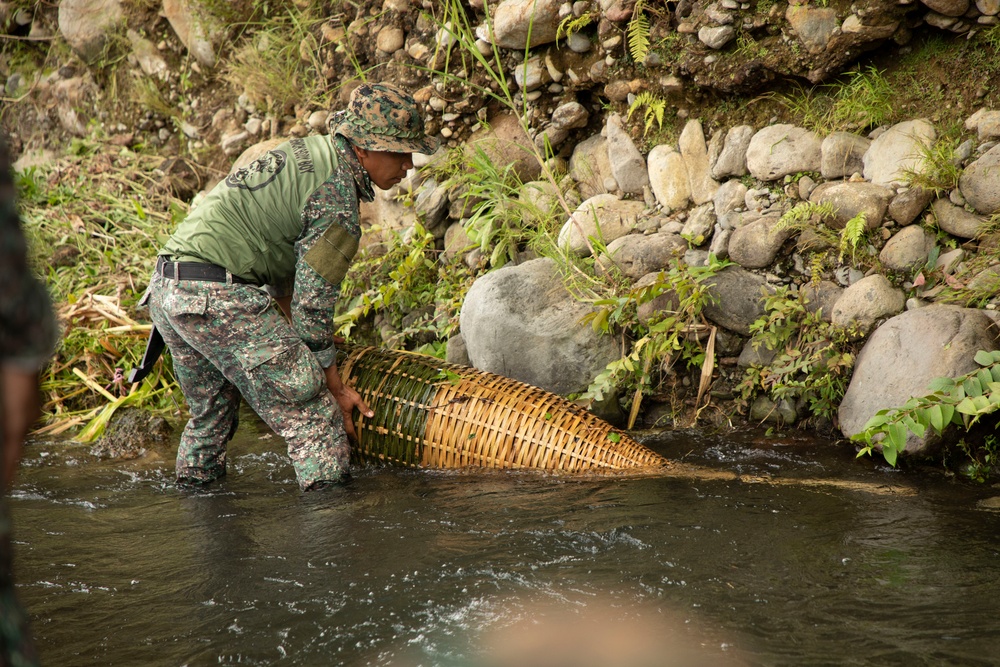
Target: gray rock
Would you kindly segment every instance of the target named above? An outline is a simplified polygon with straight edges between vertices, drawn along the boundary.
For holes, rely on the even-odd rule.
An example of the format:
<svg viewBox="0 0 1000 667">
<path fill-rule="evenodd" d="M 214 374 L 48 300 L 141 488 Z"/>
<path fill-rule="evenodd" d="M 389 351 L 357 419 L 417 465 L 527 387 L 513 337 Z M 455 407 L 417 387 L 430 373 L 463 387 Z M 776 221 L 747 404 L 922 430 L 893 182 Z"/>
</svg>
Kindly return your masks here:
<svg viewBox="0 0 1000 667">
<path fill-rule="evenodd" d="M 688 246 L 684 239 L 674 234 L 658 233 L 653 235 L 631 234 L 619 238 L 608 244 L 606 257 L 610 256 L 611 261 L 629 278 L 634 281 L 640 279 L 647 274 L 668 268 L 675 259 L 682 257 Z M 599 263 L 598 271 L 601 272 L 601 267 L 608 266 L 607 260 Z"/>
<path fill-rule="evenodd" d="M 619 115 L 613 114 L 607 120 L 607 150 L 612 174 L 623 192 L 632 193 L 641 193 L 644 187 L 650 184 L 646 162 L 629 135 L 624 129 Z"/>
<path fill-rule="evenodd" d="M 968 204 L 981 214 L 992 215 L 1000 212 L 1000 144 L 993 147 L 972 163 L 967 166 L 960 177 L 959 187 Z"/>
<path fill-rule="evenodd" d="M 750 419 L 759 423 L 770 423 L 782 425 L 794 425 L 798 419 L 798 413 L 794 404 L 787 399 L 780 399 L 776 401 L 765 395 L 759 395 L 753 401 L 750 408 Z"/>
<path fill-rule="evenodd" d="M 836 304 L 845 289 L 830 281 L 824 280 L 817 285 L 810 282 L 801 288 L 806 301 L 806 307 L 808 311 L 814 313 L 819 312 L 822 319 L 828 322 L 832 320 L 832 313 Z"/>
<path fill-rule="evenodd" d="M 821 162 L 821 139 L 813 132 L 787 124 L 778 124 L 766 127 L 755 133 L 748 148 L 746 156 L 747 166 L 751 174 L 756 178 L 763 181 L 773 181 L 798 172 L 819 171 Z"/>
<path fill-rule="evenodd" d="M 991 110 L 982 108 L 965 121 L 966 130 L 976 131 L 980 142 L 983 142 L 1000 137 L 1000 110 Z"/>
<path fill-rule="evenodd" d="M 391 54 L 398 50 L 403 48 L 405 40 L 405 33 L 402 28 L 390 27 L 386 27 L 378 32 L 376 39 L 376 48 L 384 53 Z"/>
<path fill-rule="evenodd" d="M 416 193 L 414 205 L 414 212 L 423 219 L 425 228 L 431 230 L 444 222 L 448 212 L 449 203 L 447 186 L 439 185 L 434 179 L 427 179 L 421 184 Z"/>
<path fill-rule="evenodd" d="M 734 229 L 724 227 L 720 224 L 717 224 L 713 232 L 708 252 L 720 259 L 724 259 L 729 257 L 729 246 Z"/>
<path fill-rule="evenodd" d="M 641 202 L 621 200 L 610 194 L 601 194 L 584 201 L 562 227 L 558 237 L 559 247 L 568 247 L 571 251 L 583 256 L 590 256 L 591 250 L 587 239 L 594 238 L 599 239 L 606 244 L 629 233 L 635 228 L 638 218 L 644 210 L 644 206 Z"/>
<path fill-rule="evenodd" d="M 867 421 L 879 410 L 902 406 L 910 397 L 927 395 L 930 381 L 939 377 L 957 377 L 978 368 L 973 358 L 978 350 L 998 350 L 995 325 L 983 311 L 944 305 L 932 305 L 903 313 L 887 321 L 873 333 L 858 356 L 850 384 L 839 408 L 839 426 L 846 436 L 851 436 L 862 431 Z M 928 437 L 918 438 L 911 434 L 907 441 L 906 451 L 912 453 L 929 452 L 937 439 Z"/>
<path fill-rule="evenodd" d="M 221 32 L 221 28 L 208 13 L 192 5 L 191 0 L 163 0 L 163 14 L 168 20 L 178 37 L 188 50 L 202 66 L 214 67 L 217 59 L 216 44 Z"/>
<path fill-rule="evenodd" d="M 700 206 L 690 211 L 681 234 L 683 238 L 688 240 L 694 246 L 700 246 L 704 244 L 710 236 L 716 221 L 716 217 L 714 211 L 714 204 L 709 203 Z"/>
<path fill-rule="evenodd" d="M 896 222 L 902 226 L 911 225 L 926 208 L 934 198 L 934 190 L 917 187 L 912 187 L 901 191 L 890 201 L 887 211 L 888 215 Z"/>
<path fill-rule="evenodd" d="M 976 238 L 986 222 L 985 218 L 973 214 L 945 199 L 938 199 L 933 203 L 931 208 L 939 227 L 951 235 L 966 239 Z"/>
<path fill-rule="evenodd" d="M 492 36 L 497 46 L 510 49 L 523 50 L 556 41 L 560 19 L 558 9 L 563 0 L 504 0 L 497 5 L 494 16 Z M 482 26 L 477 31 L 477 36 L 486 41 L 490 41 L 491 33 Z"/>
<path fill-rule="evenodd" d="M 682 131 L 678 143 L 679 149 L 684 161 L 690 185 L 692 200 L 696 206 L 711 201 L 720 184 L 710 176 L 708 150 L 700 120 L 689 120 Z"/>
<path fill-rule="evenodd" d="M 933 11 L 945 16 L 954 17 L 961 17 L 968 11 L 970 4 L 969 0 L 921 0 L 921 2 Z"/>
<path fill-rule="evenodd" d="M 936 140 L 936 132 L 930 121 L 919 119 L 896 124 L 874 139 L 863 159 L 864 166 L 863 177 L 876 184 L 894 187 L 906 184 L 908 172 L 922 173 L 925 168 L 925 159 L 922 153 Z"/>
<path fill-rule="evenodd" d="M 605 194 L 607 190 L 604 185 L 606 179 L 613 179 L 608 153 L 606 138 L 599 133 L 575 145 L 569 164 L 569 174 L 578 184 L 581 196 L 586 199 L 598 194 Z"/>
<path fill-rule="evenodd" d="M 785 17 L 795 31 L 798 37 L 809 53 L 814 55 L 822 53 L 828 46 L 838 27 L 837 15 L 834 9 L 825 7 L 819 8 L 806 5 L 798 5 L 790 4 L 786 10 Z"/>
<path fill-rule="evenodd" d="M 909 226 L 904 228 L 890 238 L 879 254 L 879 259 L 887 269 L 899 272 L 906 272 L 924 265 L 927 261 L 929 255 L 935 244 L 935 236 L 919 226 Z"/>
<path fill-rule="evenodd" d="M 855 325 L 862 334 L 867 334 L 879 319 L 892 316 L 902 312 L 905 304 L 905 296 L 901 291 L 893 287 L 885 277 L 880 274 L 873 274 L 855 282 L 847 287 L 834 306 L 831 319 L 832 323 L 845 328 Z"/>
<path fill-rule="evenodd" d="M 867 230 L 875 229 L 881 225 L 890 199 L 894 193 L 891 189 L 866 182 L 835 181 L 821 184 L 815 188 L 810 196 L 810 202 L 818 204 L 828 202 L 832 204 L 835 212 L 835 217 L 825 223 L 834 228 L 842 229 L 848 221 L 860 214 L 864 214 Z"/>
<path fill-rule="evenodd" d="M 88 62 L 92 62 L 101 56 L 105 45 L 111 34 L 117 27 L 123 17 L 123 10 L 120 0 L 63 0 L 58 6 L 58 23 L 60 32 L 72 49 Z"/>
<path fill-rule="evenodd" d="M 774 260 L 785 241 L 794 233 L 791 229 L 776 229 L 781 215 L 770 214 L 737 228 L 732 235 L 729 242 L 729 258 L 744 268 L 763 268 L 769 266 Z"/>
<path fill-rule="evenodd" d="M 735 29 L 729 25 L 723 26 L 703 26 L 698 31 L 698 39 L 704 44 L 710 48 L 716 50 L 721 49 L 734 39 L 736 34 Z"/>
<path fill-rule="evenodd" d="M 719 326 L 748 337 L 750 325 L 765 313 L 763 302 L 765 295 L 774 293 L 774 288 L 767 284 L 764 278 L 737 266 L 728 266 L 711 278 L 706 280 L 707 292 L 711 299 L 703 308 L 703 315 Z"/>
<path fill-rule="evenodd" d="M 563 286 L 558 267 L 552 259 L 540 258 L 514 266 L 507 266 L 483 275 L 474 282 L 465 299 L 460 314 L 460 324 L 470 360 L 476 368 L 513 378 L 561 395 L 582 391 L 607 364 L 620 357 L 614 337 L 598 335 L 590 326 L 579 326 L 580 320 L 590 312 L 589 308 L 575 299 Z"/>
<path fill-rule="evenodd" d="M 581 128 L 586 126 L 589 118 L 589 113 L 584 106 L 575 101 L 562 104 L 556 108 L 552 115 L 551 119 L 552 125 L 560 129 L 572 129 Z"/>
<path fill-rule="evenodd" d="M 447 363 L 456 364 L 464 366 L 472 366 L 471 360 L 461 332 L 459 332 L 450 337 L 446 344 L 446 353 L 445 360 Z"/>
<path fill-rule="evenodd" d="M 720 153 L 711 170 L 711 175 L 714 179 L 719 180 L 732 176 L 739 177 L 747 174 L 746 153 L 755 130 L 749 125 L 742 125 L 731 128 L 727 133 Z"/>
<path fill-rule="evenodd" d="M 445 234 L 443 255 L 446 259 L 450 259 L 456 256 L 464 255 L 477 246 L 469 237 L 462 223 L 456 222 L 448 226 Z"/>
<path fill-rule="evenodd" d="M 528 59 L 522 63 L 515 66 L 513 73 L 516 84 L 525 92 L 529 92 L 537 89 L 551 80 L 548 75 L 548 71 L 540 57 L 536 56 Z"/>
<path fill-rule="evenodd" d="M 648 173 L 651 188 L 660 206 L 668 212 L 684 209 L 688 204 L 691 196 L 688 175 L 683 156 L 669 145 L 661 144 L 653 148 L 648 155 Z"/>
<path fill-rule="evenodd" d="M 871 144 L 871 140 L 855 134 L 846 132 L 833 132 L 824 139 L 821 145 L 821 167 L 820 172 L 823 178 L 829 180 L 848 177 L 856 173 L 861 173 L 864 167 L 863 158 Z"/>
<path fill-rule="evenodd" d="M 716 216 L 720 218 L 745 206 L 745 199 L 748 188 L 743 183 L 738 180 L 733 179 L 723 183 L 717 190 L 713 200 Z"/>
<path fill-rule="evenodd" d="M 151 41 L 142 37 L 136 32 L 130 29 L 126 32 L 132 48 L 133 54 L 141 69 L 147 75 L 165 81 L 169 72 L 169 66 L 156 47 Z"/>
</svg>

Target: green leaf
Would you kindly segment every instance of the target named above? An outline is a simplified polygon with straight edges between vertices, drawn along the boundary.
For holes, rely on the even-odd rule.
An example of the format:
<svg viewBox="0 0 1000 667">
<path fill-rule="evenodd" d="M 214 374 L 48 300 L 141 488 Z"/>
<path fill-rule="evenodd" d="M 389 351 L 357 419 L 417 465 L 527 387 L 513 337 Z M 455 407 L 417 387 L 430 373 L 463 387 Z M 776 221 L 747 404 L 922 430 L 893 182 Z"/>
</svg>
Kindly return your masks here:
<svg viewBox="0 0 1000 667">
<path fill-rule="evenodd" d="M 943 432 L 944 427 L 947 422 L 944 418 L 944 412 L 940 404 L 931 406 L 925 411 L 929 418 L 931 427 L 939 434 Z"/>
<path fill-rule="evenodd" d="M 882 451 L 884 459 L 892 466 L 895 467 L 898 455 L 898 451 L 890 447 L 883 445 Z"/>
<path fill-rule="evenodd" d="M 961 400 L 955 408 L 960 414 L 973 415 L 977 413 L 977 409 L 971 398 L 967 397 Z"/>
<path fill-rule="evenodd" d="M 962 386 L 965 392 L 966 396 L 973 397 L 982 396 L 983 390 L 978 378 L 974 377 L 967 377 L 962 384 Z"/>
<path fill-rule="evenodd" d="M 936 392 L 945 392 L 950 391 L 955 387 L 956 383 L 952 378 L 944 377 L 939 377 L 931 381 L 928 385 L 928 390 L 933 393 Z"/>
<path fill-rule="evenodd" d="M 981 366 L 990 366 L 994 362 L 992 353 L 982 350 L 981 350 L 976 353 L 974 358 L 976 362 Z"/>
<path fill-rule="evenodd" d="M 955 406 L 947 404 L 940 404 L 940 408 L 942 415 L 942 423 L 946 426 L 956 420 L 956 415 Z"/>
<path fill-rule="evenodd" d="M 607 436 L 608 440 L 612 442 L 617 443 L 619 442 L 621 438 L 619 434 L 615 432 L 609 432 Z"/>
</svg>

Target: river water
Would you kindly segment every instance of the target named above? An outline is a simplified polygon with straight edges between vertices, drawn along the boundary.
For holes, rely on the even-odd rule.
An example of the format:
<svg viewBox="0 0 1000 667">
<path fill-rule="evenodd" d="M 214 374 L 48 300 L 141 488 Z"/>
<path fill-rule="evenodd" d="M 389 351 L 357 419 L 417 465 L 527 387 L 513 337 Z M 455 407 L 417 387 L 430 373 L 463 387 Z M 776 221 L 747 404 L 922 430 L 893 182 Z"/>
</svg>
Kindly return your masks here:
<svg viewBox="0 0 1000 667">
<path fill-rule="evenodd" d="M 230 476 L 203 492 L 182 491 L 172 485 L 170 450 L 132 462 L 95 462 L 81 446 L 40 441 L 29 446 L 12 498 L 19 593 L 30 612 L 43 663 L 49 666 L 122 665 L 377 665 L 638 667 L 668 665 L 1000 665 L 1000 512 L 990 509 L 999 490 L 931 473 L 896 472 L 826 443 L 749 433 L 723 436 L 681 430 L 645 437 L 646 445 L 668 456 L 722 471 L 786 480 L 787 484 L 688 478 L 577 480 L 532 474 L 476 474 L 361 468 L 345 486 L 307 495 L 299 492 L 280 441 L 247 419 L 230 448 Z M 826 485 L 829 480 L 848 480 L 854 487 Z"/>
</svg>

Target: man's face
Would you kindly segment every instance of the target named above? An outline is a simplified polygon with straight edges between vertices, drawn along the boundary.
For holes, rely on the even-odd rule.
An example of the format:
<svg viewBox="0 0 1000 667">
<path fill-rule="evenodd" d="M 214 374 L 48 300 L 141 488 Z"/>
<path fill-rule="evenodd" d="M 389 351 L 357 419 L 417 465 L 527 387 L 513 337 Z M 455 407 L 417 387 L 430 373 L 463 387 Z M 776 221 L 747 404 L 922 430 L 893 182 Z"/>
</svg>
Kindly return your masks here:
<svg viewBox="0 0 1000 667">
<path fill-rule="evenodd" d="M 356 152 L 360 162 L 374 184 L 381 189 L 387 190 L 404 178 L 408 170 L 413 167 L 412 154 L 368 150 L 357 147 Z"/>
</svg>

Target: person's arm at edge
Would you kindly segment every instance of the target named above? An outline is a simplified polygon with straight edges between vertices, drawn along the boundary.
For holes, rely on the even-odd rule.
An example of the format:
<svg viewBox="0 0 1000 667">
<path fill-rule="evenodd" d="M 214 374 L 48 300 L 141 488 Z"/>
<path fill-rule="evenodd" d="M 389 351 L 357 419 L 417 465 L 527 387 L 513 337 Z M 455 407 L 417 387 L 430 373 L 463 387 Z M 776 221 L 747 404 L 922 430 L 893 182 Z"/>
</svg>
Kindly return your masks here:
<svg viewBox="0 0 1000 667">
<path fill-rule="evenodd" d="M 17 466 L 21 456 L 26 435 L 38 416 L 39 403 L 38 388 L 38 372 L 25 370 L 11 364 L 2 364 L 0 368 L 0 399 L 2 403 L 3 433 L 3 449 L 1 477 L 2 488 L 5 493 L 11 488 Z"/>
</svg>

